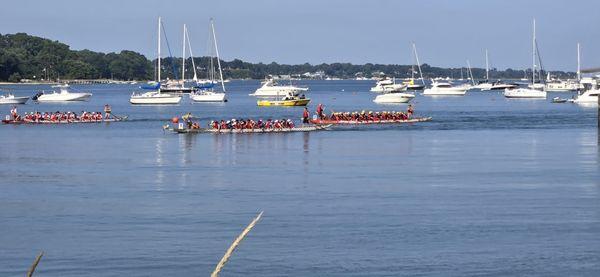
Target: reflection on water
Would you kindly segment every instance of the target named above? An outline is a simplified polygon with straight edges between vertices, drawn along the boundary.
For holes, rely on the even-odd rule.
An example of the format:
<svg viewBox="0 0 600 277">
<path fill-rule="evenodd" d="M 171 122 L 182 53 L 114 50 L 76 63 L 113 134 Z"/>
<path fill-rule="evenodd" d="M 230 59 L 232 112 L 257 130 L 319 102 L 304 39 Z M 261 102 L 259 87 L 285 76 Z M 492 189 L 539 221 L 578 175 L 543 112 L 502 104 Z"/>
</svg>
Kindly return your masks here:
<svg viewBox="0 0 600 277">
<path fill-rule="evenodd" d="M 156 177 L 155 182 L 157 186 L 157 190 L 162 190 L 164 185 L 165 175 L 164 168 L 164 161 L 163 144 L 165 143 L 166 139 L 164 136 L 162 137 L 158 137 L 155 144 L 155 159 L 156 173 Z"/>
</svg>

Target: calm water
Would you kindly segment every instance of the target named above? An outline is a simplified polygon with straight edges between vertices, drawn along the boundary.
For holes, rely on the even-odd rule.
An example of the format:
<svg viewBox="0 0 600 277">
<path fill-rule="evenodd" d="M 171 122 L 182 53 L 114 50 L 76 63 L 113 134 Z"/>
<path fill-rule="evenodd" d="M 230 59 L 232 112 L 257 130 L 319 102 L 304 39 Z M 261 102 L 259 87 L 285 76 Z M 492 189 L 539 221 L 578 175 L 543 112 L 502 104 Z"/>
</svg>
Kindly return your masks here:
<svg viewBox="0 0 600 277">
<path fill-rule="evenodd" d="M 42 276 L 208 276 L 228 246 L 258 212 L 264 210 L 264 217 L 237 250 L 221 275 L 226 276 L 516 276 L 600 276 L 600 157 L 595 108 L 566 104 L 553 104 L 548 100 L 506 100 L 498 93 L 470 92 L 467 97 L 429 98 L 419 95 L 414 102 L 418 114 L 433 116 L 435 121 L 411 126 L 354 128 L 325 132 L 263 135 L 177 135 L 163 132 L 161 127 L 170 117 L 190 111 L 204 120 L 237 117 L 300 117 L 301 108 L 259 108 L 248 94 L 258 86 L 258 82 L 234 82 L 229 85 L 231 102 L 223 104 L 191 104 L 187 99 L 178 106 L 158 107 L 131 107 L 127 100 L 134 86 L 74 86 L 95 93 L 90 102 L 57 105 L 33 104 L 19 107 L 21 112 L 36 110 L 101 110 L 104 103 L 112 104 L 114 113 L 128 115 L 132 121 L 107 125 L 71 126 L 0 126 L 0 276 L 23 276 L 38 251 L 47 251 L 36 273 Z M 377 106 L 368 90 L 370 82 L 322 81 L 303 83 L 311 86 L 312 111 L 318 102 L 326 104 L 326 110 L 404 110 L 406 106 Z M 2 89 L 28 95 L 43 86 L 6 87 Z M 0 112 L 6 115 L 10 107 L 2 106 Z"/>
</svg>

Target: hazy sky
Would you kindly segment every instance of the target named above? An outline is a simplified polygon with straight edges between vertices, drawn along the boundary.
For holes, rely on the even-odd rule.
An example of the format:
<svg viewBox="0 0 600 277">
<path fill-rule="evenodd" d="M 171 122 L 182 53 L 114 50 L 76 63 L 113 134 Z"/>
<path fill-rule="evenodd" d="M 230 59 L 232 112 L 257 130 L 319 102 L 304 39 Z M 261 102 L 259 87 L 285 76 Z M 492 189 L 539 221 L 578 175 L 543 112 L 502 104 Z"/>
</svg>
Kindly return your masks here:
<svg viewBox="0 0 600 277">
<path fill-rule="evenodd" d="M 435 66 L 456 67 L 464 66 L 468 58 L 473 66 L 484 67 L 484 49 L 488 47 L 492 66 L 502 69 L 530 67 L 531 61 L 532 18 L 536 17 L 538 25 L 538 41 L 544 64 L 547 69 L 576 70 L 576 42 L 582 42 L 583 67 L 600 66 L 600 1 L 594 0 L 545 0 L 359 0 L 215 0 L 211 1 L 189 0 L 107 0 L 95 1 L 73 0 L 4 0 L 0 12 L 0 34 L 23 32 L 62 41 L 73 48 L 108 52 L 126 49 L 140 52 L 152 58 L 156 56 L 156 18 L 162 15 L 174 55 L 181 56 L 181 24 L 188 23 L 195 56 L 206 54 L 209 18 L 214 16 L 221 55 L 226 60 L 237 58 L 253 62 L 305 63 L 339 62 L 411 64 L 410 41 L 415 41 L 419 49 L 421 61 Z"/>
</svg>

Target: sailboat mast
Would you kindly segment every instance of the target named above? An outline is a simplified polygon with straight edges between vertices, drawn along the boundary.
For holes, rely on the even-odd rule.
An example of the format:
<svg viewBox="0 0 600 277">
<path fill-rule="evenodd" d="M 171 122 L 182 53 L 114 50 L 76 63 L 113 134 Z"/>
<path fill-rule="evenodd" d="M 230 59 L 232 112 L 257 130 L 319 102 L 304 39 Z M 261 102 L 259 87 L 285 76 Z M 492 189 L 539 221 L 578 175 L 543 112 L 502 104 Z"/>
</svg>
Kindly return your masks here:
<svg viewBox="0 0 600 277">
<path fill-rule="evenodd" d="M 160 84 L 161 78 L 161 31 L 161 17 L 159 17 L 158 22 L 158 31 L 157 35 L 158 41 L 158 55 L 157 62 L 158 66 L 157 71 L 157 75 L 158 79 L 157 80 Z"/>
<path fill-rule="evenodd" d="M 188 33 L 187 27 L 185 30 L 185 34 L 187 39 L 188 47 L 192 63 L 194 74 L 193 81 L 197 81 L 198 80 L 197 75 L 196 69 L 193 52 L 192 51 L 191 44 L 189 36 L 189 31 Z"/>
<path fill-rule="evenodd" d="M 533 40 L 532 44 L 533 54 L 532 75 L 532 84 L 535 85 L 536 66 L 536 57 L 537 53 L 536 48 L 536 21 L 534 18 L 533 23 Z"/>
<path fill-rule="evenodd" d="M 415 57 L 419 71 L 420 77 L 423 85 L 425 85 L 425 83 L 422 72 L 421 67 L 417 50 L 416 45 L 413 41 L 413 44 L 412 44 L 415 56 Z"/>
<path fill-rule="evenodd" d="M 468 72 L 469 73 L 472 85 L 476 85 L 475 84 L 471 68 L 470 62 L 471 61 L 467 60 Z"/>
<path fill-rule="evenodd" d="M 580 43 L 577 43 L 577 80 L 580 81 L 581 81 L 581 68 L 580 51 Z"/>
<path fill-rule="evenodd" d="M 186 24 L 184 24 L 183 27 L 183 39 L 182 62 L 182 72 L 181 76 L 182 84 L 185 82 L 185 62 L 186 44 Z"/>
<path fill-rule="evenodd" d="M 213 38 L 216 56 L 217 56 L 217 62 L 219 70 L 220 79 L 222 87 L 223 92 L 225 92 L 226 91 L 223 78 L 222 70 L 220 62 L 220 58 L 218 49 L 216 36 L 215 32 L 213 19 L 211 17 L 210 21 Z"/>
<path fill-rule="evenodd" d="M 488 49 L 485 50 L 486 60 L 486 80 L 489 81 L 489 60 Z"/>
</svg>

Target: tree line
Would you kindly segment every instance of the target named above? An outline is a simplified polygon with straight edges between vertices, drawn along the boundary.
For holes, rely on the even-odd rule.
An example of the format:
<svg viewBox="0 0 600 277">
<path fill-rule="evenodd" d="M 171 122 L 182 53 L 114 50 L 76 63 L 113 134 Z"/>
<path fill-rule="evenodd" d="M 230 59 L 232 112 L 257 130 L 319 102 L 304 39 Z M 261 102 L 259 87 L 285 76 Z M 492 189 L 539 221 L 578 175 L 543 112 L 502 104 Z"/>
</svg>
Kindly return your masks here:
<svg viewBox="0 0 600 277">
<path fill-rule="evenodd" d="M 23 79 L 38 80 L 79 79 L 154 80 L 156 73 L 155 67 L 156 59 L 150 60 L 143 55 L 133 51 L 124 50 L 118 53 L 104 53 L 87 50 L 71 50 L 69 46 L 63 43 L 22 33 L 0 35 L 0 81 L 18 82 Z M 337 63 L 312 65 L 308 63 L 293 65 L 289 65 L 274 63 L 250 63 L 237 59 L 230 61 L 221 61 L 224 77 L 230 79 L 261 79 L 268 75 L 299 75 L 309 72 L 321 72 L 327 76 L 342 78 L 369 77 L 383 73 L 388 76 L 401 78 L 410 77 L 416 68 L 410 65 L 380 64 L 373 64 L 369 63 L 360 65 L 348 63 Z M 423 64 L 422 68 L 425 78 L 442 77 L 467 78 L 467 68 L 442 68 Z M 167 78 L 180 78 L 181 58 L 168 57 L 161 60 L 161 75 Z M 501 70 L 492 69 L 489 76 L 493 79 L 506 79 L 523 78 L 527 72 L 513 69 Z M 209 57 L 195 57 L 193 62 L 196 66 L 199 78 L 205 78 L 210 59 Z M 191 57 L 186 62 L 185 78 L 192 78 L 193 73 Z M 479 68 L 472 68 L 474 78 L 479 79 L 485 77 L 485 69 Z M 572 72 L 553 71 L 551 75 L 563 78 L 570 78 L 574 76 Z"/>
</svg>

